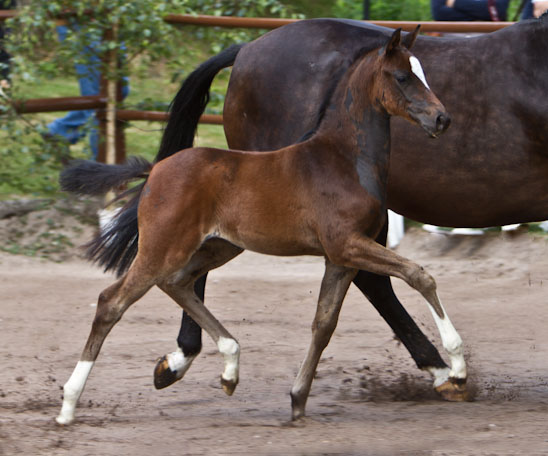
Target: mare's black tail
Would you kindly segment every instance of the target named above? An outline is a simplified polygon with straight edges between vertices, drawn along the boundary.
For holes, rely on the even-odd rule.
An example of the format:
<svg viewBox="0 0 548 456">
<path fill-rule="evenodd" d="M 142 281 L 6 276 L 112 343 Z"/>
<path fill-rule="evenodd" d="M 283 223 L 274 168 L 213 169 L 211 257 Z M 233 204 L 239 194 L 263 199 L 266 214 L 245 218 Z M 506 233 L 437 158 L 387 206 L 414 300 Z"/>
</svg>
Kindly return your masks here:
<svg viewBox="0 0 548 456">
<path fill-rule="evenodd" d="M 232 46 L 203 63 L 186 78 L 170 106 L 170 118 L 164 131 L 160 149 L 155 159 L 157 162 L 172 155 L 181 150 L 192 146 L 199 119 L 209 99 L 209 89 L 216 74 L 222 69 L 232 65 L 243 44 Z M 137 253 L 139 235 L 138 230 L 137 209 L 143 184 L 133 188 L 136 193 L 101 233 L 87 245 L 86 257 L 102 266 L 105 271 L 114 270 L 118 276 L 122 275 L 130 266 Z M 143 159 L 131 158 L 125 165 L 108 165 L 87 161 L 78 161 L 62 172 L 60 182 L 63 190 L 82 195 L 100 195 L 132 179 L 147 177 L 152 165 Z"/>
<path fill-rule="evenodd" d="M 118 276 L 128 269 L 137 252 L 138 233 L 137 218 L 137 208 L 143 185 L 142 184 L 129 191 L 137 193 L 115 217 L 102 232 L 86 245 L 87 249 L 86 255 L 88 259 L 98 263 L 106 270 L 115 270 Z M 62 190 L 81 195 L 101 195 L 132 180 L 146 178 L 153 165 L 142 158 L 130 157 L 124 165 L 108 165 L 92 161 L 80 160 L 74 161 L 60 174 L 60 183 Z"/>
<path fill-rule="evenodd" d="M 155 160 L 157 162 L 183 149 L 192 147 L 198 122 L 209 100 L 209 90 L 213 80 L 217 73 L 224 68 L 232 66 L 244 43 L 231 46 L 217 55 L 204 62 L 186 78 L 170 106 L 170 116 L 164 131 L 160 148 Z"/>
</svg>

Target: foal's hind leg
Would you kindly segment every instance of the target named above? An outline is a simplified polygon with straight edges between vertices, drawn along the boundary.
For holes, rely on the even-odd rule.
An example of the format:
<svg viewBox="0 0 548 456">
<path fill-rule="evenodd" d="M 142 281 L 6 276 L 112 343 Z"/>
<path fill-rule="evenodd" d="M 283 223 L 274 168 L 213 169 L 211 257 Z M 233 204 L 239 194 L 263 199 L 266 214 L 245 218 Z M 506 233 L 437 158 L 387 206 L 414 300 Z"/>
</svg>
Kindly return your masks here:
<svg viewBox="0 0 548 456">
<path fill-rule="evenodd" d="M 61 425 L 69 424 L 73 421 L 77 402 L 84 388 L 88 377 L 104 341 L 112 328 L 120 319 L 125 311 L 154 285 L 154 278 L 147 274 L 141 273 L 139 266 L 132 268 L 124 277 L 103 291 L 99 296 L 96 313 L 88 339 L 79 361 L 69 379 L 63 387 L 63 402 L 61 411 L 56 420 Z"/>
<path fill-rule="evenodd" d="M 205 308 L 203 302 L 203 295 L 199 296 L 197 292 L 197 283 L 205 280 L 205 276 L 208 271 L 224 264 L 242 252 L 243 250 L 221 239 L 214 238 L 208 241 L 196 252 L 188 264 L 170 281 L 159 286 L 190 314 L 189 306 L 200 309 Z M 154 383 L 157 389 L 166 387 L 182 378 L 201 349 L 201 343 L 197 347 L 193 342 L 187 352 L 184 346 L 177 351 L 164 356 L 158 362 L 154 370 Z M 190 319 L 195 327 L 193 333 L 201 341 L 201 328 L 194 320 Z M 208 318 L 213 318 L 210 313 Z"/>
<path fill-rule="evenodd" d="M 216 344 L 225 361 L 225 368 L 221 377 L 221 384 L 224 390 L 227 395 L 232 395 L 238 383 L 239 377 L 239 356 L 240 350 L 239 345 L 235 339 L 209 311 L 194 293 L 193 284 L 183 282 L 178 283 L 164 282 L 158 286 L 187 311 L 196 322 L 202 328 L 209 334 Z"/>
<path fill-rule="evenodd" d="M 306 403 L 316 369 L 322 353 L 329 341 L 336 327 L 341 306 L 349 286 L 357 271 L 353 269 L 337 266 L 326 260 L 326 268 L 322 282 L 316 313 L 312 326 L 312 340 L 307 355 L 301 366 L 291 391 L 292 409 L 292 419 L 295 420 L 304 416 Z"/>
<path fill-rule="evenodd" d="M 440 392 L 444 390 L 448 391 L 444 396 L 454 400 L 467 400 L 465 385 L 467 376 L 465 360 L 463 355 L 462 340 L 452 324 L 441 303 L 437 294 L 435 281 L 422 267 L 411 261 L 402 257 L 380 245 L 371 239 L 358 235 L 351 235 L 346 238 L 345 246 L 335 245 L 325 247 L 329 257 L 334 263 L 364 270 L 377 274 L 397 277 L 405 281 L 423 295 L 430 305 L 429 307 L 439 330 L 443 345 L 449 356 L 451 363 L 448 381 L 435 388 Z"/>
</svg>

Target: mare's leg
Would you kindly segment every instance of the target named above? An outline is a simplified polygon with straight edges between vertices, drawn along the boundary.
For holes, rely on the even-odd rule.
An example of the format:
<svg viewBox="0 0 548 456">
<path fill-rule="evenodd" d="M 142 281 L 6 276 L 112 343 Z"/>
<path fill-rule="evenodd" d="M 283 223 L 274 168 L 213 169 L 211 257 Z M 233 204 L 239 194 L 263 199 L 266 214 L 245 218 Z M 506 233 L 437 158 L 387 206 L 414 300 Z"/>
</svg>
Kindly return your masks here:
<svg viewBox="0 0 548 456">
<path fill-rule="evenodd" d="M 390 277 L 378 275 L 367 271 L 359 271 L 354 279 L 354 283 L 368 299 L 393 330 L 395 334 L 408 350 L 419 368 L 427 371 L 434 377 L 434 386 L 443 397 L 448 400 L 455 400 L 457 395 L 448 388 L 439 388 L 448 381 L 449 368 L 440 355 L 438 351 L 418 327 L 399 301 L 393 290 Z M 387 223 L 376 240 L 380 245 L 386 244 Z"/>
<path fill-rule="evenodd" d="M 61 425 L 69 424 L 73 421 L 77 402 L 83 391 L 85 384 L 103 343 L 112 328 L 120 319 L 125 311 L 154 285 L 154 277 L 146 272 L 146 268 L 141 268 L 138 263 L 121 279 L 103 291 L 99 296 L 96 313 L 87 342 L 79 360 L 71 376 L 64 386 L 62 410 L 56 420 Z"/>
<path fill-rule="evenodd" d="M 312 340 L 307 355 L 301 366 L 291 391 L 292 411 L 292 419 L 295 420 L 304 416 L 306 403 L 319 360 L 323 351 L 327 345 L 336 327 L 342 303 L 351 282 L 357 270 L 336 266 L 326 259 L 326 268 L 322 282 L 315 316 L 312 326 Z"/>
<path fill-rule="evenodd" d="M 178 339 L 179 349 L 160 358 L 157 363 L 154 370 L 154 384 L 157 389 L 164 388 L 181 379 L 201 350 L 201 327 L 187 314 L 184 298 L 188 296 L 185 287 L 193 284 L 192 300 L 197 299 L 203 303 L 204 297 L 205 282 L 208 271 L 224 264 L 242 252 L 243 250 L 221 239 L 216 238 L 205 242 L 194 255 L 187 266 L 179 274 L 180 279 L 179 288 L 184 287 L 186 292 L 175 300 L 184 308 L 183 319 Z"/>
<path fill-rule="evenodd" d="M 467 396 L 465 386 L 467 375 L 462 346 L 462 340 L 449 319 L 437 295 L 435 281 L 424 269 L 415 263 L 402 257 L 380 245 L 371 239 L 358 234 L 348 236 L 344 245 L 335 245 L 327 246 L 327 250 L 330 260 L 337 264 L 368 271 L 375 274 L 395 276 L 405 281 L 423 295 L 430 305 L 429 307 L 439 330 L 443 345 L 449 356 L 451 363 L 451 367 L 447 381 L 436 388 L 438 391 L 447 389 L 454 400 L 465 400 Z"/>
</svg>

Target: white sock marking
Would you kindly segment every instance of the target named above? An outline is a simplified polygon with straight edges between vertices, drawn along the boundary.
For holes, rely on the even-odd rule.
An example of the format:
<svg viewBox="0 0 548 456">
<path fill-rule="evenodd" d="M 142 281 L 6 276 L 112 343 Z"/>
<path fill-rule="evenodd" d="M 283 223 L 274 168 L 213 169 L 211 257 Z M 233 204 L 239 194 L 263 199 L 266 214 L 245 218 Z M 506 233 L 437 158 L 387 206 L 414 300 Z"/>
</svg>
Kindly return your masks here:
<svg viewBox="0 0 548 456">
<path fill-rule="evenodd" d="M 83 390 L 88 377 L 95 362 L 89 361 L 79 361 L 76 366 L 70 378 L 65 384 L 63 388 L 63 402 L 61 411 L 59 415 L 56 419 L 57 423 L 65 425 L 66 424 L 70 424 L 74 419 L 76 404 Z"/>
<path fill-rule="evenodd" d="M 236 382 L 238 380 L 239 362 L 239 357 L 240 351 L 238 343 L 234 339 L 222 337 L 220 337 L 217 344 L 219 351 L 223 354 L 225 361 L 225 369 L 222 375 L 223 379 Z"/>
<path fill-rule="evenodd" d="M 448 368 L 435 368 L 431 367 L 426 369 L 431 374 L 434 379 L 434 383 L 433 384 L 434 388 L 435 388 L 441 385 L 446 382 L 449 378 L 450 374 L 450 369 Z"/>
<path fill-rule="evenodd" d="M 435 322 L 439 330 L 443 345 L 449 356 L 451 363 L 451 369 L 449 376 L 454 378 L 465 379 L 467 376 L 466 365 L 463 354 L 462 343 L 462 339 L 452 324 L 444 308 L 440 303 L 441 308 L 443 309 L 444 315 L 443 319 L 439 317 L 434 309 L 430 306 L 429 306 Z"/>
<path fill-rule="evenodd" d="M 181 348 L 178 348 L 178 350 L 167 355 L 167 359 L 168 365 L 171 371 L 176 373 L 178 379 L 181 379 L 186 372 L 189 368 L 196 356 L 191 356 L 185 357 L 184 353 L 183 353 Z"/>
<path fill-rule="evenodd" d="M 419 79 L 425 86 L 426 88 L 430 90 L 430 88 L 427 82 L 421 65 L 419 60 L 414 56 L 411 56 L 409 59 L 411 66 L 412 71 Z"/>
</svg>

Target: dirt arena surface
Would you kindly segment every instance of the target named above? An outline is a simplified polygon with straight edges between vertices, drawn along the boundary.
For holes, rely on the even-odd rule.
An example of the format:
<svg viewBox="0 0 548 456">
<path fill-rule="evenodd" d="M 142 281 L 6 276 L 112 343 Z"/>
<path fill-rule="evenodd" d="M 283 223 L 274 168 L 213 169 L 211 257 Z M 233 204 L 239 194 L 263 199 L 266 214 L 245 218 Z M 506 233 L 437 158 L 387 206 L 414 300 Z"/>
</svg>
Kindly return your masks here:
<svg viewBox="0 0 548 456">
<path fill-rule="evenodd" d="M 437 279 L 441 299 L 464 340 L 475 401 L 464 403 L 441 402 L 432 390 L 429 376 L 417 369 L 407 353 L 369 303 L 352 287 L 344 304 L 338 328 L 321 361 L 307 408 L 308 418 L 302 423 L 290 424 L 289 390 L 310 341 L 310 328 L 323 269 L 321 258 L 276 258 L 247 253 L 211 274 L 206 297 L 209 307 L 241 343 L 241 381 L 233 397 L 226 397 L 218 383 L 223 364 L 212 341 L 204 335 L 204 349 L 182 381 L 159 392 L 152 386 L 152 371 L 157 357 L 174 349 L 180 316 L 179 308 L 156 289 L 132 307 L 109 336 L 84 391 L 73 426 L 59 427 L 53 422 L 61 404 L 61 387 L 73 370 L 90 328 L 98 293 L 114 279 L 79 259 L 58 263 L 0 253 L 0 455 L 9 455 L 323 455 L 548 455 L 548 239 L 520 233 L 461 238 L 430 234 L 414 228 L 397 250 L 426 267 Z M 440 348 L 440 340 L 424 299 L 403 283 L 395 280 L 396 291 L 418 323 Z"/>
</svg>

